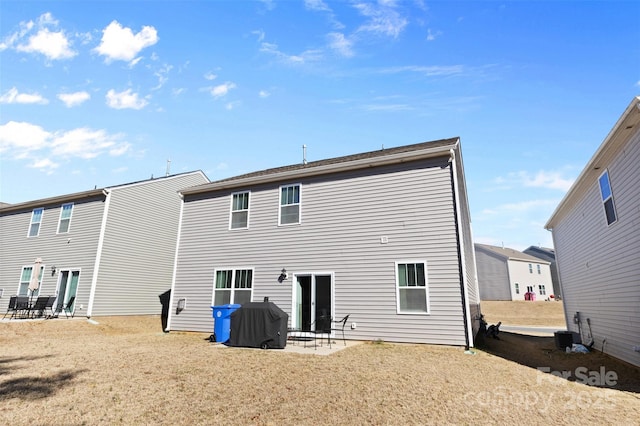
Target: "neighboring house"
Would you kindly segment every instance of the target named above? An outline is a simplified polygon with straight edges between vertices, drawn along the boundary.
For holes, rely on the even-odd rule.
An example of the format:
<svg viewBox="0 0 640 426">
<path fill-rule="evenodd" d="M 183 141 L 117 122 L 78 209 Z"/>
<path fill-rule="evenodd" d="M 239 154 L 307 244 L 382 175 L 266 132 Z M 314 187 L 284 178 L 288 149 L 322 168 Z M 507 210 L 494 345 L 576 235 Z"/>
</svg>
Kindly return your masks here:
<svg viewBox="0 0 640 426">
<path fill-rule="evenodd" d="M 544 301 L 551 298 L 553 288 L 550 267 L 550 263 L 541 259 L 513 249 L 481 244 L 475 244 L 476 263 L 478 274 L 478 282 L 481 300 L 527 300 L 524 295 L 534 293 L 536 301 Z"/>
<path fill-rule="evenodd" d="M 338 319 L 350 313 L 347 338 L 471 346 L 478 327 L 479 306 L 468 204 L 459 138 L 453 138 L 271 169 L 230 178 L 182 191 L 184 204 L 169 322 L 169 330 L 213 331 L 212 305 L 261 301 L 266 297 L 290 315 L 290 327 L 306 330 L 324 315 Z"/>
<path fill-rule="evenodd" d="M 6 312 L 10 295 L 38 296 L 57 295 L 56 306 L 61 307 L 75 297 L 72 308 L 76 315 L 91 316 L 149 314 L 158 314 L 162 311 L 158 296 L 171 288 L 181 205 L 179 190 L 209 181 L 201 171 L 181 174 L 10 205 L 0 208 L 0 288 L 4 290 L 0 302 L 0 312 Z M 39 288 L 32 292 L 29 288 L 32 276 L 39 269 Z"/>
<path fill-rule="evenodd" d="M 568 330 L 582 333 L 584 342 L 589 343 L 593 337 L 594 348 L 640 367 L 640 124 L 640 97 L 635 97 L 631 102 L 560 203 L 544 227 L 552 232 L 563 296 L 564 308 Z"/>
<path fill-rule="evenodd" d="M 556 300 L 562 300 L 562 293 L 558 275 L 557 266 L 555 258 L 555 250 L 551 248 L 536 246 L 531 246 L 522 252 L 546 261 L 550 262 L 551 277 L 553 286 L 553 294 Z"/>
</svg>

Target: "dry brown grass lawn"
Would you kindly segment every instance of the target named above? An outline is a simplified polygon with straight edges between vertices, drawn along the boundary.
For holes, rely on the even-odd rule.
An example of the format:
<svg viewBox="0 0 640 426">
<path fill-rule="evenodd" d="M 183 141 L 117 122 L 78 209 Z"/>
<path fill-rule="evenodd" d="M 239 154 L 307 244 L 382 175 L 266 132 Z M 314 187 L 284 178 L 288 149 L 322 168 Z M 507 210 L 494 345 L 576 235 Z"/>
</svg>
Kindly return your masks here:
<svg viewBox="0 0 640 426">
<path fill-rule="evenodd" d="M 515 301 L 481 301 L 481 308 L 486 320 L 489 324 L 494 324 L 500 321 L 506 325 L 556 326 L 561 327 L 566 327 L 564 313 L 563 303 L 558 301 L 545 302 Z"/>
<path fill-rule="evenodd" d="M 461 348 L 421 345 L 367 343 L 348 348 L 328 356 L 302 355 L 280 350 L 225 348 L 208 342 L 202 333 L 160 333 L 160 319 L 156 317 L 96 318 L 98 325 L 79 319 L 0 323 L 0 425 L 171 425 L 248 424 L 252 425 L 353 424 L 571 424 L 634 424 L 640 416 L 640 393 L 631 390 L 591 387 L 540 373 L 535 369 L 481 350 L 470 356 Z M 508 352 L 509 341 L 492 341 Z"/>
</svg>

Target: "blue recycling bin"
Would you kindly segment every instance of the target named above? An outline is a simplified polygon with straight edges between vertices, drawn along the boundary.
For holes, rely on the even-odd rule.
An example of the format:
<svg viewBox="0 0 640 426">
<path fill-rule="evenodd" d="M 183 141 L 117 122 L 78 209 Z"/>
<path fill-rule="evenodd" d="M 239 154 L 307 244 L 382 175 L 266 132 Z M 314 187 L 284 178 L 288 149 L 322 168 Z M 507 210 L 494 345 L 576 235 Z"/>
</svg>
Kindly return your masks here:
<svg viewBox="0 0 640 426">
<path fill-rule="evenodd" d="M 230 337 L 230 324 L 231 320 L 230 317 L 233 312 L 241 307 L 241 304 L 224 304 L 226 305 L 211 306 L 213 318 L 214 318 L 214 329 L 215 341 L 219 343 L 224 343 L 228 341 Z"/>
</svg>

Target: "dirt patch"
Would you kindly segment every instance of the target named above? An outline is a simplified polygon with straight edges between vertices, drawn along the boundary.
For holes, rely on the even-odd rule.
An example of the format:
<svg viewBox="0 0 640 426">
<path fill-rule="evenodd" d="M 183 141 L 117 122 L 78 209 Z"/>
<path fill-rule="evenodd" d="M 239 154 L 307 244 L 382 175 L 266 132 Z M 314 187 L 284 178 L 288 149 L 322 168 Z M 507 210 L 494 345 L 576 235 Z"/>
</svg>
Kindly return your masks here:
<svg viewBox="0 0 640 426">
<path fill-rule="evenodd" d="M 162 333 L 159 317 L 121 317 L 117 318 L 96 318 L 98 325 L 79 319 L 0 323 L 0 424 L 22 425 L 43 424 L 86 425 L 149 424 L 241 424 L 264 425 L 339 424 L 609 424 L 613 418 L 618 424 L 634 424 L 640 416 L 640 395 L 629 385 L 621 389 L 592 387 L 540 373 L 523 361 L 513 361 L 514 353 L 549 355 L 524 348 L 524 341 L 503 332 L 501 340 L 488 342 L 485 348 L 468 355 L 463 348 L 371 342 L 350 347 L 329 356 L 304 355 L 275 350 L 224 348 L 208 342 L 206 333 Z M 549 341 L 543 341 L 540 347 L 548 347 Z"/>
<path fill-rule="evenodd" d="M 506 325 L 550 326 L 566 327 L 564 312 L 563 303 L 558 301 L 552 301 L 548 302 L 544 301 L 539 302 L 521 301 L 481 301 L 481 309 L 488 324 L 500 322 Z"/>
</svg>

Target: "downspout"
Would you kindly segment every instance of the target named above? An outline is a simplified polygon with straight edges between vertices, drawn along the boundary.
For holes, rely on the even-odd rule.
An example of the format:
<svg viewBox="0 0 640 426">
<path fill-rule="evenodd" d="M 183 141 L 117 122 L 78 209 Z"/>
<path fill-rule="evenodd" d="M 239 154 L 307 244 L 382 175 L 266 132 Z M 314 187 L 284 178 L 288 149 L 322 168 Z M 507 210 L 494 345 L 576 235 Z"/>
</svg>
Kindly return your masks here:
<svg viewBox="0 0 640 426">
<path fill-rule="evenodd" d="M 458 190 L 458 185 L 456 169 L 456 161 L 455 152 L 452 147 L 450 150 L 450 156 L 449 160 L 452 186 L 452 192 L 454 213 L 456 233 L 457 248 L 459 261 L 458 267 L 459 271 L 461 297 L 465 338 L 465 350 L 468 351 L 473 344 L 473 337 L 470 328 L 471 321 L 468 306 L 468 296 L 466 286 L 465 272 L 466 272 L 464 251 L 462 246 L 464 242 L 461 236 L 460 226 L 461 222 L 459 205 L 459 201 L 457 196 Z"/>
<path fill-rule="evenodd" d="M 169 304 L 169 314 L 167 320 L 167 327 L 164 331 L 168 332 L 171 328 L 171 322 L 173 315 L 173 311 L 171 308 L 174 304 L 175 287 L 177 271 L 177 267 L 182 226 L 184 205 L 184 196 L 181 192 L 177 193 L 179 194 L 181 201 L 177 237 L 175 251 L 173 270 L 171 288 Z"/>
<path fill-rule="evenodd" d="M 106 196 L 104 210 L 96 254 L 89 298 L 86 315 L 88 319 L 92 316 L 92 312 L 99 273 L 99 269 L 106 231 L 107 221 L 111 198 L 111 192 L 105 188 L 102 193 Z"/>
</svg>

